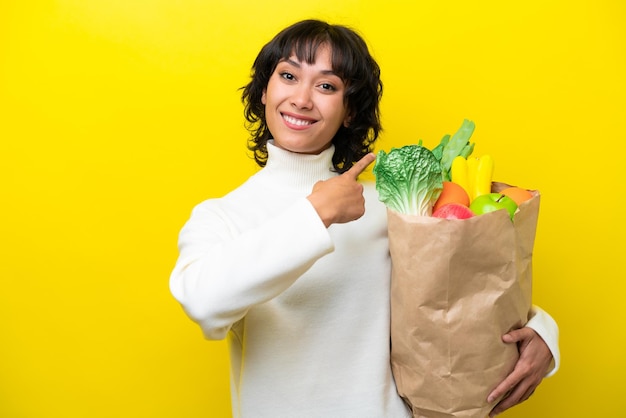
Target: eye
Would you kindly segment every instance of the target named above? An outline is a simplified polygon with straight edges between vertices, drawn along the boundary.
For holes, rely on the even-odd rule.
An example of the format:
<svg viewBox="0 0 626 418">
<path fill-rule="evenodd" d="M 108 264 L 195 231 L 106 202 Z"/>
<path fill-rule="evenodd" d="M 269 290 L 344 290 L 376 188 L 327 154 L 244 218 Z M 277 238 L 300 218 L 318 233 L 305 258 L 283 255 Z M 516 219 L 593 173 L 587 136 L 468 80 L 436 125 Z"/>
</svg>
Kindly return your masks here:
<svg viewBox="0 0 626 418">
<path fill-rule="evenodd" d="M 323 90 L 331 92 L 331 91 L 335 91 L 337 90 L 335 86 L 329 83 L 322 83 L 321 85 L 320 83 L 320 88 Z"/>
<path fill-rule="evenodd" d="M 280 77 L 286 80 L 292 81 L 295 80 L 295 76 L 292 74 L 286 71 L 280 72 Z"/>
</svg>

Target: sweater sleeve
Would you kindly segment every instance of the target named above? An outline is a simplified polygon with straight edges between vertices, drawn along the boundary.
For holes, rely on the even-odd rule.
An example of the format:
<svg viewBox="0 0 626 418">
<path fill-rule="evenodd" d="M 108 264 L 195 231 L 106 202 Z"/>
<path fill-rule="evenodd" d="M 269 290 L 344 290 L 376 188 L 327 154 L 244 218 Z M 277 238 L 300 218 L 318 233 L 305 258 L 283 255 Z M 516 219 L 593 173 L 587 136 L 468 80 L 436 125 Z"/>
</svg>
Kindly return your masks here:
<svg viewBox="0 0 626 418">
<path fill-rule="evenodd" d="M 558 326 L 554 319 L 545 311 L 536 305 L 531 308 L 531 316 L 526 326 L 535 330 L 540 337 L 545 341 L 553 356 L 553 366 L 546 376 L 547 377 L 554 375 L 558 370 L 560 366 L 560 352 L 558 340 L 559 338 L 559 331 Z"/>
<path fill-rule="evenodd" d="M 202 204 L 195 208 L 190 218 L 181 231 L 179 238 L 179 257 L 170 277 L 170 289 L 175 299 L 179 301 L 189 317 L 200 325 L 207 339 L 224 339 L 233 324 L 242 319 L 250 308 L 274 298 L 289 287 L 321 257 L 333 251 L 334 247 L 327 230 L 308 200 L 302 198 L 282 212 L 271 217 L 255 227 L 239 231 L 216 204 Z"/>
</svg>

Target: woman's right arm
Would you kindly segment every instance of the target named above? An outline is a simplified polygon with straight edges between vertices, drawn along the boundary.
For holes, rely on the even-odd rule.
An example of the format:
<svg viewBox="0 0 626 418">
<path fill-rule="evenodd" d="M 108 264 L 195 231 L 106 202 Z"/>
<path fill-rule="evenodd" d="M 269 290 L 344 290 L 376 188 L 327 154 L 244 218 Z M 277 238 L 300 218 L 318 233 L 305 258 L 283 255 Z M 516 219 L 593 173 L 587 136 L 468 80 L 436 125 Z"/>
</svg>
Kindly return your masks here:
<svg viewBox="0 0 626 418">
<path fill-rule="evenodd" d="M 256 227 L 239 231 L 215 201 L 208 201 L 197 206 L 179 236 L 179 257 L 170 278 L 170 291 L 181 304 L 188 316 L 200 325 L 207 339 L 223 339 L 232 325 L 244 317 L 250 308 L 276 297 L 288 288 L 321 257 L 333 251 L 334 247 L 327 230 L 311 203 L 303 197 L 281 213 L 274 214 Z"/>
<path fill-rule="evenodd" d="M 208 201 L 195 208 L 190 219 L 181 231 L 179 239 L 179 258 L 170 278 L 170 288 L 173 295 L 182 305 L 189 317 L 198 323 L 208 339 L 223 339 L 233 324 L 243 318 L 251 307 L 269 301 L 286 290 L 320 258 L 334 250 L 334 246 L 327 229 L 330 224 L 350 222 L 361 217 L 364 212 L 363 186 L 357 182 L 358 175 L 375 159 L 374 153 L 369 153 L 344 173 L 327 180 L 316 183 L 310 195 L 297 201 L 281 213 L 273 213 L 255 227 L 239 231 L 238 226 L 220 207 L 217 201 Z"/>
</svg>

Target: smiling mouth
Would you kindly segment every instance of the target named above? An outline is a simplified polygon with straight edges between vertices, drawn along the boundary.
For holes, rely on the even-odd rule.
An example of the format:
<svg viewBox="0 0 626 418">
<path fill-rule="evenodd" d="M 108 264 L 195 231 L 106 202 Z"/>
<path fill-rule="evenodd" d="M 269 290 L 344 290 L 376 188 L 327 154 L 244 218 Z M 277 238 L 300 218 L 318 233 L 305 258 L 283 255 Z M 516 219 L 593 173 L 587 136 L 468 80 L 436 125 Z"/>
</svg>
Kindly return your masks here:
<svg viewBox="0 0 626 418">
<path fill-rule="evenodd" d="M 283 114 L 282 115 L 283 119 L 288 123 L 293 125 L 300 126 L 307 126 L 311 125 L 316 122 L 313 120 L 300 119 L 289 115 Z"/>
</svg>

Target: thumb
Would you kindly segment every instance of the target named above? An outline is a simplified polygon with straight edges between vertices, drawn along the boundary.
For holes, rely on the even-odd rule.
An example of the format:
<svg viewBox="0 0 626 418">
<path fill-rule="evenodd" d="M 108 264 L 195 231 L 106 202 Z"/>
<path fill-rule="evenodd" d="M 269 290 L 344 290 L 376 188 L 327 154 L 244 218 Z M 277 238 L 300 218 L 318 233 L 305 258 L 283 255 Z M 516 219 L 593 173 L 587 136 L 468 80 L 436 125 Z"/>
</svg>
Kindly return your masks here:
<svg viewBox="0 0 626 418">
<path fill-rule="evenodd" d="M 509 332 L 502 337 L 503 342 L 508 343 L 516 343 L 522 341 L 528 337 L 529 337 L 527 328 L 521 328 L 519 329 L 513 330 Z"/>
</svg>

